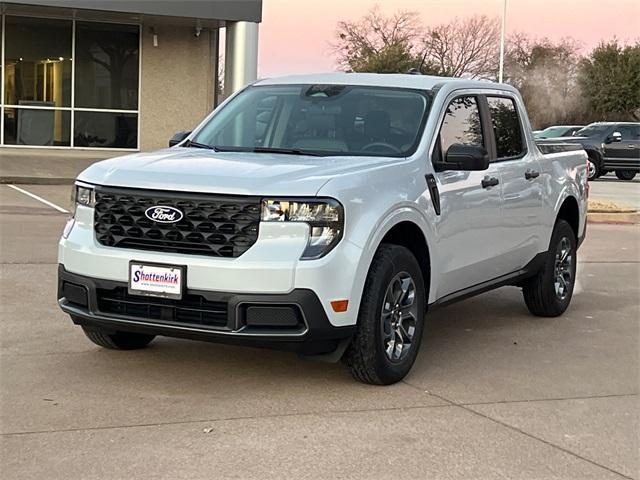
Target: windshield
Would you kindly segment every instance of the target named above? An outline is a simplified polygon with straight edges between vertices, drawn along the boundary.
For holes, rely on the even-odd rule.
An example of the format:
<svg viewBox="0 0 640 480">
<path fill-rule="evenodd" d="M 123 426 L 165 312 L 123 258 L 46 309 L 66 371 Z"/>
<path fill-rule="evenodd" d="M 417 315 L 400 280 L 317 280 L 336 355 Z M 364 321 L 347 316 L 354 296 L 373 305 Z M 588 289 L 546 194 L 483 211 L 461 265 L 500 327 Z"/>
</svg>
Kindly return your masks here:
<svg viewBox="0 0 640 480">
<path fill-rule="evenodd" d="M 594 124 L 585 127 L 579 130 L 575 134 L 575 136 L 582 136 L 587 137 L 599 135 L 606 133 L 610 129 L 610 125 Z"/>
<path fill-rule="evenodd" d="M 429 98 L 426 92 L 407 89 L 342 85 L 278 85 L 249 87 L 234 98 L 206 123 L 192 139 L 194 143 L 215 148 L 221 151 L 257 151 L 319 155 L 330 155 L 403 156 L 410 155 L 416 148 L 429 106 Z"/>
</svg>

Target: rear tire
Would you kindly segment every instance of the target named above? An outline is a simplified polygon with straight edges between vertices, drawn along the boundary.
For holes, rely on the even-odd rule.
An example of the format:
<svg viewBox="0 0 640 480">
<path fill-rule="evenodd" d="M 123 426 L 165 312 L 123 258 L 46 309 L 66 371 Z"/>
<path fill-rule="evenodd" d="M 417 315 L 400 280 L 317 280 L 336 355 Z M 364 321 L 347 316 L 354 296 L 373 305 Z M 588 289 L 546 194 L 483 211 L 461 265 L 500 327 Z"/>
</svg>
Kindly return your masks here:
<svg viewBox="0 0 640 480">
<path fill-rule="evenodd" d="M 118 350 L 132 350 L 145 348 L 156 336 L 130 332 L 123 332 L 119 331 L 114 333 L 108 333 L 102 329 L 88 328 L 83 326 L 82 328 L 87 338 L 95 344 L 104 348 Z"/>
<path fill-rule="evenodd" d="M 636 175 L 637 172 L 636 172 L 632 170 L 615 170 L 615 174 L 618 179 L 622 180 L 629 181 L 633 180 Z"/>
<path fill-rule="evenodd" d="M 572 228 L 565 220 L 559 219 L 556 223 L 552 235 L 550 245 L 544 264 L 538 273 L 523 285 L 523 294 L 526 305 L 532 314 L 545 317 L 556 317 L 565 312 L 570 303 L 575 283 L 577 260 L 576 238 Z"/>
<path fill-rule="evenodd" d="M 421 269 L 414 255 L 405 247 L 382 243 L 375 255 L 368 273 L 359 310 L 357 331 L 346 352 L 343 359 L 355 379 L 367 384 L 386 385 L 396 383 L 404 378 L 412 367 L 418 352 L 423 332 L 426 303 L 426 293 Z"/>
</svg>

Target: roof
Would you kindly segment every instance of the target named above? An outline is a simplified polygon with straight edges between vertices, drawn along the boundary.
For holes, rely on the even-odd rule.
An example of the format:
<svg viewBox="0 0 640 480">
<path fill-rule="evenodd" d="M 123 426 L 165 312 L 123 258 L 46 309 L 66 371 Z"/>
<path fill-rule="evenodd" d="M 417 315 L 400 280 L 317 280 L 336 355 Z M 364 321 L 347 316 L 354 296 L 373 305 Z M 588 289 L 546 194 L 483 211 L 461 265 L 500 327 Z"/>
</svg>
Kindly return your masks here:
<svg viewBox="0 0 640 480">
<path fill-rule="evenodd" d="M 327 73 L 287 76 L 262 79 L 256 82 L 257 85 L 315 84 L 361 85 L 366 86 L 409 88 L 424 90 L 431 90 L 440 85 L 455 83 L 457 88 L 493 88 L 515 92 L 515 88 L 509 85 L 481 80 L 472 80 L 460 78 L 407 74 L 354 73 L 337 72 L 333 73 Z"/>
</svg>

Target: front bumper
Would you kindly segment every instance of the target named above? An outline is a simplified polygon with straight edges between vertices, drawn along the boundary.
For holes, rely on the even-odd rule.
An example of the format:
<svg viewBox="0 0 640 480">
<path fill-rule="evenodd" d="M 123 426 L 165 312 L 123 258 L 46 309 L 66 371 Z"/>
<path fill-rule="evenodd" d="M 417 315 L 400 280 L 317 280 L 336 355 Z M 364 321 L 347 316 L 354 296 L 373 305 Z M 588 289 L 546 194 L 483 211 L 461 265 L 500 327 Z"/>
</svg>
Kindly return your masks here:
<svg viewBox="0 0 640 480">
<path fill-rule="evenodd" d="M 306 224 L 294 222 L 261 222 L 257 242 L 238 258 L 222 258 L 134 249 L 108 247 L 97 243 L 94 227 L 94 209 L 80 205 L 76 208 L 75 217 L 58 245 L 58 260 L 67 272 L 87 277 L 123 283 L 128 281 L 130 261 L 187 266 L 187 290 L 208 292 L 226 292 L 230 294 L 285 295 L 297 290 L 309 290 L 315 293 L 330 324 L 336 327 L 356 325 L 359 302 L 368 267 L 367 262 L 362 262 L 363 252 L 361 248 L 344 239 L 326 256 L 316 260 L 299 260 L 308 242 L 309 228 Z M 349 299 L 349 309 L 344 312 L 334 312 L 331 306 L 331 301 Z"/>
<path fill-rule="evenodd" d="M 118 297 L 121 304 L 115 309 L 111 299 L 107 301 L 104 292 L 116 292 L 127 287 L 126 283 L 88 277 L 68 272 L 63 265 L 59 265 L 58 276 L 58 302 L 63 311 L 70 315 L 74 323 L 90 328 L 100 328 L 111 332 L 124 331 L 208 341 L 293 351 L 307 355 L 327 354 L 335 351 L 346 344 L 355 331 L 355 326 L 336 327 L 330 323 L 320 301 L 315 293 L 306 289 L 296 289 L 286 294 L 245 294 L 202 291 L 187 288 L 185 294 L 193 298 L 202 298 L 200 309 L 190 304 L 186 306 L 179 301 L 158 300 L 151 297 Z M 218 318 L 213 321 L 204 321 L 205 316 L 192 314 L 204 309 L 203 305 L 216 305 L 219 310 L 206 318 Z M 134 314 L 126 305 L 133 305 Z M 190 313 L 178 316 L 178 311 Z M 147 314 L 139 314 L 145 307 Z"/>
</svg>

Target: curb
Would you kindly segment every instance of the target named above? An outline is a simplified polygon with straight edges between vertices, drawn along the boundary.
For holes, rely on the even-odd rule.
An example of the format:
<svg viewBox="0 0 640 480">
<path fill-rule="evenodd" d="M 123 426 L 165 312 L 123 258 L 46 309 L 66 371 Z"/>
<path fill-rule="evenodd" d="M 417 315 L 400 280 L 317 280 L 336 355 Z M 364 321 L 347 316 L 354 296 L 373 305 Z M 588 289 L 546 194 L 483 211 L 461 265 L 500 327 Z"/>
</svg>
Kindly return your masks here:
<svg viewBox="0 0 640 480">
<path fill-rule="evenodd" d="M 587 216 L 587 220 L 589 223 L 610 224 L 623 224 L 627 225 L 632 224 L 640 224 L 640 212 L 611 213 L 589 212 Z"/>
<path fill-rule="evenodd" d="M 56 177 L 24 177 L 18 176 L 14 177 L 10 176 L 0 176 L 0 184 L 45 185 L 72 185 L 76 180 L 72 178 Z"/>
</svg>

